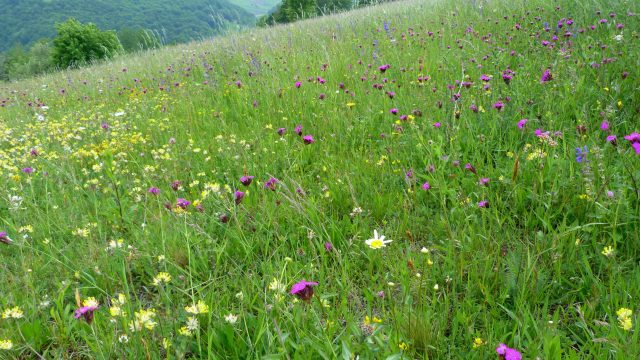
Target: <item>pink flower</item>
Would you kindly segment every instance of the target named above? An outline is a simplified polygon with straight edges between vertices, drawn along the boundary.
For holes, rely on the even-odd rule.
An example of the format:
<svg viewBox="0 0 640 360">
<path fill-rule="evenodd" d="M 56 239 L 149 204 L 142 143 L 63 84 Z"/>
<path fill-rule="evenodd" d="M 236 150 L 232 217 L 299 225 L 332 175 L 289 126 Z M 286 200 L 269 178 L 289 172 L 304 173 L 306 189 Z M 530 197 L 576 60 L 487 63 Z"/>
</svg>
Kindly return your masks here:
<svg viewBox="0 0 640 360">
<path fill-rule="evenodd" d="M 316 282 L 310 282 L 303 280 L 293 285 L 291 289 L 291 294 L 296 296 L 300 299 L 308 303 L 309 303 L 313 295 L 313 287 L 319 284 Z"/>
<path fill-rule="evenodd" d="M 522 120 L 518 121 L 517 125 L 519 129 L 523 129 L 526 124 L 528 121 L 528 119 L 524 118 L 526 119 L 520 119 Z"/>
<path fill-rule="evenodd" d="M 97 308 L 97 306 L 84 306 L 79 308 L 75 311 L 74 316 L 76 319 L 80 319 L 82 316 L 89 325 L 92 321 L 94 316 L 94 312 Z"/>
<path fill-rule="evenodd" d="M 309 145 L 307 144 L 311 144 L 315 142 L 312 135 L 306 135 L 302 137 L 304 144 Z"/>
<path fill-rule="evenodd" d="M 477 204 L 479 208 L 488 208 L 489 206 L 489 205 L 488 201 L 484 200 L 479 202 L 477 203 L 479 204 Z"/>
<path fill-rule="evenodd" d="M 300 88 L 302 84 L 300 81 L 298 81 L 295 83 L 295 87 L 297 88 Z"/>
<path fill-rule="evenodd" d="M 545 69 L 541 77 L 541 83 L 545 83 L 551 81 L 553 78 L 552 73 L 551 75 L 550 69 Z"/>
<path fill-rule="evenodd" d="M 428 183 L 430 182 L 426 182 L 422 184 L 421 188 L 426 191 L 430 189 L 431 187 L 432 186 Z"/>
<path fill-rule="evenodd" d="M 9 238 L 7 233 L 5 232 L 0 232 L 0 242 L 8 245 L 12 243 L 13 241 Z"/>
<path fill-rule="evenodd" d="M 245 195 L 245 193 L 241 191 L 237 190 L 239 191 L 235 191 L 234 196 L 234 200 L 236 205 L 239 205 L 242 201 Z"/>
<path fill-rule="evenodd" d="M 504 344 L 501 343 L 496 349 L 496 353 L 499 355 L 500 359 L 507 360 L 522 360 L 522 355 L 516 350 L 508 347 Z"/>
<path fill-rule="evenodd" d="M 605 119 L 601 124 L 600 129 L 601 127 L 601 130 L 605 131 L 609 130 L 609 124 Z"/>
<path fill-rule="evenodd" d="M 240 177 L 240 182 L 245 186 L 249 186 L 252 182 L 254 178 L 254 176 L 245 176 L 247 175 Z"/>
<path fill-rule="evenodd" d="M 151 187 L 148 189 L 148 193 L 151 193 L 149 194 L 155 195 L 159 194 L 160 190 L 159 188 L 155 187 Z"/>
</svg>

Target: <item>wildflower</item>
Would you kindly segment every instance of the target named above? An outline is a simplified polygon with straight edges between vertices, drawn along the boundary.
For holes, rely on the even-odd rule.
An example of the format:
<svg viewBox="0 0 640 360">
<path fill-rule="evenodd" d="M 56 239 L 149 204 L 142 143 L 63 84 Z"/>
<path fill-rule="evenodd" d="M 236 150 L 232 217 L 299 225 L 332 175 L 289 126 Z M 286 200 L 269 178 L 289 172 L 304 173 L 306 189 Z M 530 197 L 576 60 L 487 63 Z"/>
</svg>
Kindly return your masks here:
<svg viewBox="0 0 640 360">
<path fill-rule="evenodd" d="M 313 287 L 319 284 L 316 282 L 310 282 L 303 280 L 292 286 L 290 293 L 296 296 L 300 299 L 308 303 L 309 303 L 313 295 Z"/>
<path fill-rule="evenodd" d="M 487 186 L 488 182 L 489 184 L 490 179 L 488 178 L 482 178 L 479 180 L 479 184 L 483 186 Z"/>
<path fill-rule="evenodd" d="M 94 316 L 94 312 L 98 307 L 97 301 L 96 301 L 92 297 L 93 301 L 87 302 L 85 300 L 84 306 L 83 306 L 75 310 L 74 317 L 79 320 L 82 316 L 89 325 L 92 321 Z"/>
<path fill-rule="evenodd" d="M 435 128 L 439 128 L 441 127 L 441 123 L 439 122 L 437 122 L 433 124 L 434 129 Z"/>
<path fill-rule="evenodd" d="M 238 316 L 230 313 L 226 315 L 225 314 L 224 318 L 226 322 L 232 325 L 236 323 L 238 319 Z"/>
<path fill-rule="evenodd" d="M 119 336 L 118 341 L 121 343 L 128 343 L 129 339 L 127 335 L 125 334 Z"/>
<path fill-rule="evenodd" d="M 16 307 L 5 309 L 2 314 L 2 319 L 7 319 L 11 318 L 15 319 L 19 319 L 24 317 L 24 313 L 18 306 L 14 306 Z"/>
<path fill-rule="evenodd" d="M 209 308 L 208 305 L 201 300 L 200 299 L 197 303 L 187 307 L 185 307 L 185 311 L 189 313 L 197 315 L 198 314 L 205 314 L 209 312 Z"/>
<path fill-rule="evenodd" d="M 507 360 L 520 360 L 522 359 L 522 355 L 516 350 L 508 347 L 504 344 L 501 343 L 496 349 L 497 354 L 499 355 L 500 359 Z"/>
<path fill-rule="evenodd" d="M 426 182 L 421 185 L 421 188 L 426 191 L 430 189 L 431 187 L 432 186 L 428 183 L 430 182 Z"/>
<path fill-rule="evenodd" d="M 395 115 L 397 114 L 399 110 L 397 108 L 393 108 L 389 110 L 390 113 Z"/>
<path fill-rule="evenodd" d="M 329 252 L 331 251 L 333 247 L 331 243 L 330 242 L 326 242 L 324 245 L 326 251 Z"/>
<path fill-rule="evenodd" d="M 385 235 L 379 236 L 377 230 L 374 230 L 374 237 L 365 241 L 366 245 L 367 245 L 372 249 L 377 249 L 382 248 L 387 246 L 385 245 L 393 241 L 391 240 L 385 240 Z"/>
<path fill-rule="evenodd" d="M 405 351 L 407 351 L 409 349 L 409 345 L 407 343 L 403 342 L 400 342 L 398 346 L 400 350 Z"/>
<path fill-rule="evenodd" d="M 144 310 L 144 309 L 134 313 L 135 321 L 130 322 L 129 326 L 132 331 L 139 331 L 143 329 L 152 330 L 158 324 L 154 320 L 156 314 L 154 309 Z"/>
<path fill-rule="evenodd" d="M 149 194 L 155 195 L 159 194 L 160 190 L 159 188 L 155 187 L 151 187 L 148 189 L 148 193 L 151 193 Z"/>
<path fill-rule="evenodd" d="M 185 326 L 182 326 L 178 331 L 179 334 L 183 336 L 190 337 L 194 334 Z"/>
<path fill-rule="evenodd" d="M 274 278 L 273 279 L 268 286 L 269 290 L 282 293 L 285 292 L 285 285 L 278 281 L 278 279 Z"/>
<path fill-rule="evenodd" d="M 274 177 L 270 177 L 267 181 L 264 186 L 265 189 L 269 189 L 273 191 L 277 190 L 276 189 L 276 185 L 279 181 L 275 178 Z"/>
<path fill-rule="evenodd" d="M 605 131 L 609 130 L 609 123 L 605 120 L 603 120 L 600 127 L 601 129 L 601 130 Z"/>
<path fill-rule="evenodd" d="M 379 71 L 382 73 L 383 73 L 391 67 L 391 65 L 389 64 L 385 64 L 383 65 L 378 67 Z"/>
<path fill-rule="evenodd" d="M 245 186 L 249 186 L 252 182 L 254 178 L 254 176 L 245 176 L 247 175 L 240 177 L 240 182 Z"/>
<path fill-rule="evenodd" d="M 478 202 L 477 206 L 480 208 L 488 208 L 489 206 L 489 205 L 488 201 L 484 200 L 479 202 Z"/>
<path fill-rule="evenodd" d="M 195 317 L 188 317 L 186 324 L 187 329 L 191 331 L 197 331 L 199 328 L 199 322 L 197 318 Z"/>
<path fill-rule="evenodd" d="M 278 128 L 277 133 L 278 135 L 283 136 L 286 132 L 286 128 L 280 127 L 282 128 Z"/>
<path fill-rule="evenodd" d="M 373 318 L 371 318 L 367 315 L 364 320 L 363 322 L 365 325 L 369 325 L 378 323 L 382 323 L 382 320 L 374 315 Z"/>
<path fill-rule="evenodd" d="M 298 88 L 300 88 L 302 84 L 302 82 L 298 81 L 295 83 L 295 87 Z"/>
<path fill-rule="evenodd" d="M 0 232 L 0 242 L 8 245 L 12 243 L 13 242 L 8 236 L 6 232 Z"/>
<path fill-rule="evenodd" d="M 170 282 L 172 278 L 171 275 L 166 272 L 160 272 L 154 277 L 153 281 L 153 285 L 158 286 L 162 284 L 163 283 L 168 283 Z"/>
<path fill-rule="evenodd" d="M 526 124 L 528 121 L 528 119 L 524 118 L 526 119 L 520 119 L 522 120 L 518 121 L 517 125 L 519 129 L 523 129 Z"/>
<path fill-rule="evenodd" d="M 618 145 L 617 144 L 617 136 L 615 135 L 609 135 L 608 137 L 607 135 L 606 141 L 614 146 Z"/>
<path fill-rule="evenodd" d="M 191 202 L 183 198 L 178 198 L 176 201 L 177 208 L 178 207 L 182 209 L 186 209 L 191 203 Z"/>
<path fill-rule="evenodd" d="M 294 128 L 294 132 L 300 136 L 302 136 L 302 125 L 298 125 Z"/>
<path fill-rule="evenodd" d="M 241 191 L 237 190 L 239 191 L 235 191 L 234 196 L 234 200 L 236 205 L 239 205 L 242 201 L 245 195 L 245 193 Z"/>
<path fill-rule="evenodd" d="M 550 69 L 545 69 L 541 77 L 541 83 L 545 83 L 551 81 L 553 78 L 552 73 L 551 75 Z"/>
<path fill-rule="evenodd" d="M 482 346 L 486 344 L 486 343 L 482 338 L 478 337 L 476 337 L 473 342 L 473 348 L 477 348 Z"/>
<path fill-rule="evenodd" d="M 476 174 L 476 170 L 470 163 L 466 163 L 464 168 L 468 170 L 474 174 Z"/>
<path fill-rule="evenodd" d="M 8 340 L 0 340 L 0 350 L 11 350 L 13 347 L 13 343 L 12 341 L 7 339 Z"/>
<path fill-rule="evenodd" d="M 23 173 L 30 174 L 34 172 L 35 170 L 31 167 L 24 167 L 26 168 L 22 168 L 21 170 Z"/>
<path fill-rule="evenodd" d="M 576 162 L 580 163 L 583 162 L 586 157 L 587 153 L 588 155 L 588 150 L 587 146 L 582 147 L 584 148 L 576 148 Z"/>
<path fill-rule="evenodd" d="M 497 102 L 493 104 L 493 108 L 494 108 L 499 111 L 501 111 L 503 109 L 504 105 L 505 104 L 501 101 L 497 101 Z"/>
<path fill-rule="evenodd" d="M 604 247 L 601 253 L 603 255 L 607 257 L 611 257 L 614 255 L 614 251 L 612 246 L 607 246 L 605 247 Z"/>
<path fill-rule="evenodd" d="M 302 137 L 304 144 L 308 144 L 307 145 L 315 142 L 312 135 L 306 135 Z"/>
<path fill-rule="evenodd" d="M 625 138 L 625 139 L 629 141 L 637 154 L 640 154 L 640 134 L 635 132 L 631 134 L 623 137 Z"/>
<path fill-rule="evenodd" d="M 631 317 L 633 313 L 632 310 L 625 308 L 620 308 L 616 313 L 618 321 L 619 321 L 619 325 L 622 329 L 626 331 L 630 331 L 631 330 L 633 325 L 632 324 Z"/>
</svg>

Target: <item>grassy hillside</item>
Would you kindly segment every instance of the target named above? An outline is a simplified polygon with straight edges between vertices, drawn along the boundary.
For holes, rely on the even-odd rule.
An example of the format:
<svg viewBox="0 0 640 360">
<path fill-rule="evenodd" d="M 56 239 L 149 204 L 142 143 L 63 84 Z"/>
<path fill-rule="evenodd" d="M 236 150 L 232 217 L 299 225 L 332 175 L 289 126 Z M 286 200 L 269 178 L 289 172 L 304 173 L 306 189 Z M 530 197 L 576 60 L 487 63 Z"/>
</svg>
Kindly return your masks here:
<svg viewBox="0 0 640 360">
<path fill-rule="evenodd" d="M 120 30 L 126 28 L 140 28 L 153 30 L 166 43 L 183 42 L 194 39 L 199 39 L 216 34 L 231 24 L 252 25 L 255 21 L 253 16 L 242 8 L 223 0 L 188 0 L 184 1 L 150 0 L 133 1 L 129 0 L 95 0 L 90 2 L 78 0 L 17 0 L 0 0 L 0 51 L 4 51 L 17 43 L 27 45 L 39 39 L 53 37 L 55 33 L 55 23 L 65 21 L 71 16 L 82 22 L 93 22 L 104 30 Z"/>
<path fill-rule="evenodd" d="M 227 37 L 120 58 L 102 65 L 0 86 L 0 289 L 0 358 L 147 359 L 171 358 L 402 359 L 500 359 L 495 349 L 515 360 L 515 350 L 525 359 L 640 359 L 639 305 L 640 291 L 640 95 L 637 1 L 533 1 L 395 3 L 274 28 L 255 29 Z"/>
</svg>

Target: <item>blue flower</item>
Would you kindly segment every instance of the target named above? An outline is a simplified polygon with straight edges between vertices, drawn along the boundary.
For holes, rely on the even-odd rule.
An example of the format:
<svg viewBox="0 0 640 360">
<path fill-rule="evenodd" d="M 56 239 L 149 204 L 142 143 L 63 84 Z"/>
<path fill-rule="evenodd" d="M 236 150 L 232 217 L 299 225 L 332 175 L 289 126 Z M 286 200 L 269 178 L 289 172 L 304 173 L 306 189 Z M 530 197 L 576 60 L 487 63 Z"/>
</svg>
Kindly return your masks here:
<svg viewBox="0 0 640 360">
<path fill-rule="evenodd" d="M 582 147 L 584 148 L 579 148 L 581 147 L 576 148 L 576 161 L 579 163 L 583 162 L 585 159 L 588 153 L 588 149 L 587 146 Z"/>
</svg>

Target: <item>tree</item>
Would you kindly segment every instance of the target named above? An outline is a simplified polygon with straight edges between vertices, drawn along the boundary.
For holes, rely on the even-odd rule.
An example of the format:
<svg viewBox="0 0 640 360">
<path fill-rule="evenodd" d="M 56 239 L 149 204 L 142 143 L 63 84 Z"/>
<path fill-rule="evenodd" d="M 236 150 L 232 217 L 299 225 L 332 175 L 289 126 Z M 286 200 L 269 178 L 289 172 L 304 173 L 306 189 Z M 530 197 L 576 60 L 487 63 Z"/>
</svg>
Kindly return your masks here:
<svg viewBox="0 0 640 360">
<path fill-rule="evenodd" d="M 123 50 L 114 31 L 102 31 L 95 25 L 91 23 L 83 24 L 72 18 L 63 23 L 56 24 L 56 29 L 58 34 L 53 41 L 53 58 L 56 65 L 62 68 L 66 68 L 81 65 L 94 60 L 110 58 Z"/>
</svg>

